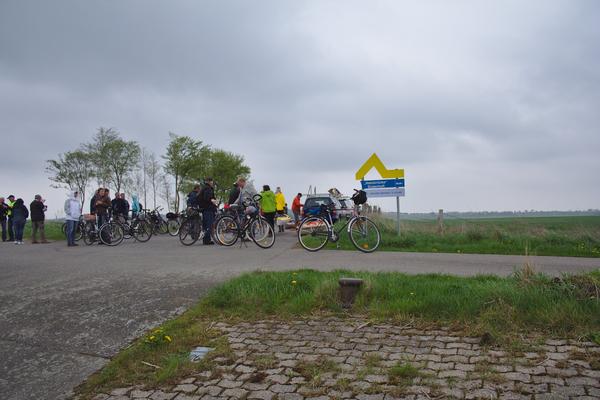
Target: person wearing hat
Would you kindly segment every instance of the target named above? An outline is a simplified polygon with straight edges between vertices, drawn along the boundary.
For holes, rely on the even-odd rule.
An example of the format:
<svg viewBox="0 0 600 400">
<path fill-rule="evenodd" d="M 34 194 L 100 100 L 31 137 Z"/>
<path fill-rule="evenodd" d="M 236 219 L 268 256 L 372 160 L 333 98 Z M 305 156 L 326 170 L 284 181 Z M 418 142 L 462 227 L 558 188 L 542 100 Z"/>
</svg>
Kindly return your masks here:
<svg viewBox="0 0 600 400">
<path fill-rule="evenodd" d="M 29 217 L 29 211 L 25 205 L 23 199 L 19 198 L 14 203 L 11 211 L 12 215 L 15 244 L 20 245 L 24 244 L 23 241 L 23 234 L 26 221 Z"/>
<path fill-rule="evenodd" d="M 206 177 L 204 186 L 198 195 L 200 197 L 199 204 L 202 209 L 202 226 L 204 233 L 203 244 L 208 245 L 214 245 L 211 234 L 212 232 L 212 228 L 217 208 L 217 201 L 214 192 L 214 180 L 210 177 Z"/>
<path fill-rule="evenodd" d="M 37 234 L 39 230 L 41 242 L 42 243 L 49 243 L 46 239 L 45 232 L 44 221 L 45 223 L 45 211 L 47 210 L 47 206 L 44 204 L 45 200 L 43 199 L 41 195 L 37 194 L 33 200 L 30 205 L 30 213 L 32 224 L 32 243 L 36 244 L 40 243 L 37 240 Z"/>
</svg>

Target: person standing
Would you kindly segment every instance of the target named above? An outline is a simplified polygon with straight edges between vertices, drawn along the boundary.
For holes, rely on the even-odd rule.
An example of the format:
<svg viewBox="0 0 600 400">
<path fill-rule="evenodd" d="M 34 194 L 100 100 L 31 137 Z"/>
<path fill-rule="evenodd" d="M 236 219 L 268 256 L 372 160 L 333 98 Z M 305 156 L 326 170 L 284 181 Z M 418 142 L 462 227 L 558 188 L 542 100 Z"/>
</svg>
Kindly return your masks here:
<svg viewBox="0 0 600 400">
<path fill-rule="evenodd" d="M 205 185 L 202 189 L 199 194 L 200 199 L 199 204 L 202 209 L 202 226 L 204 233 L 203 244 L 208 245 L 214 245 L 211 234 L 215 215 L 217 208 L 217 202 L 214 193 L 214 182 L 212 178 L 209 177 L 205 179 Z"/>
<path fill-rule="evenodd" d="M 96 202 L 99 197 L 100 197 L 100 192 L 104 189 L 100 188 L 95 192 L 95 193 L 90 200 L 90 214 L 95 215 L 96 215 Z"/>
<path fill-rule="evenodd" d="M 297 229 L 301 219 L 301 210 L 303 206 L 301 202 L 302 193 L 298 193 L 296 197 L 294 199 L 292 203 L 292 212 L 294 216 L 295 224 L 295 225 Z"/>
<path fill-rule="evenodd" d="M 277 216 L 283 216 L 284 213 L 285 215 L 286 202 L 285 198 L 282 192 L 280 187 L 277 187 L 276 190 L 275 194 L 276 206 L 276 212 Z M 279 222 L 278 223 L 278 229 L 279 233 L 284 232 L 285 228 L 284 224 Z"/>
<path fill-rule="evenodd" d="M 2 238 L 2 242 L 5 242 L 7 238 L 7 225 L 6 227 L 7 214 L 9 209 L 4 197 L 0 197 L 0 224 L 2 232 L 1 231 Z"/>
<path fill-rule="evenodd" d="M 262 197 L 260 201 L 261 210 L 263 215 L 268 222 L 274 230 L 274 223 L 276 211 L 276 198 L 274 193 L 270 189 L 270 185 L 263 185 L 263 191 L 260 193 Z"/>
<path fill-rule="evenodd" d="M 105 222 L 108 222 L 109 216 L 109 210 L 111 206 L 111 201 L 109 197 L 108 189 L 100 189 L 100 190 L 96 197 L 95 207 L 95 211 L 97 216 L 97 224 L 99 230 Z M 101 239 L 98 244 L 103 244 Z"/>
<path fill-rule="evenodd" d="M 76 229 L 81 213 L 81 204 L 78 197 L 79 193 L 76 191 L 72 191 L 65 202 L 64 207 L 66 218 L 67 242 L 69 247 L 78 246 L 75 242 L 75 237 Z"/>
<path fill-rule="evenodd" d="M 24 244 L 23 241 L 23 234 L 25 225 L 27 220 L 29 216 L 29 212 L 27 208 L 24 204 L 23 199 L 19 198 L 14 203 L 12 210 L 13 227 L 15 239 L 14 243 L 20 245 Z"/>
<path fill-rule="evenodd" d="M 40 242 L 37 241 L 37 234 L 39 230 L 41 242 L 42 243 L 49 243 L 46 239 L 45 232 L 45 211 L 47 210 L 47 206 L 45 205 L 41 195 L 37 194 L 33 200 L 30 205 L 30 211 L 32 226 L 32 243 L 35 244 L 41 243 Z"/>
<path fill-rule="evenodd" d="M 125 193 L 121 193 L 120 199 L 121 199 L 122 208 L 122 212 L 125 219 L 126 221 L 128 218 L 129 213 L 130 209 L 130 205 L 128 201 L 126 200 Z"/>
<path fill-rule="evenodd" d="M 6 214 L 7 216 L 7 220 L 9 241 L 12 242 L 15 240 L 14 233 L 13 220 L 13 216 L 12 212 L 15 202 L 15 196 L 11 194 L 7 197 L 7 201 L 6 203 L 8 207 L 8 210 Z"/>
<path fill-rule="evenodd" d="M 241 190 L 245 184 L 245 178 L 241 177 L 239 177 L 235 183 L 234 183 L 232 188 L 229 193 L 228 200 L 228 204 L 231 205 L 235 203 L 239 197 L 241 192 Z"/>
<path fill-rule="evenodd" d="M 138 199 L 138 195 L 137 194 L 133 194 L 132 197 L 132 203 L 131 208 L 132 214 L 132 218 L 134 218 L 142 211 L 142 207 Z"/>
</svg>

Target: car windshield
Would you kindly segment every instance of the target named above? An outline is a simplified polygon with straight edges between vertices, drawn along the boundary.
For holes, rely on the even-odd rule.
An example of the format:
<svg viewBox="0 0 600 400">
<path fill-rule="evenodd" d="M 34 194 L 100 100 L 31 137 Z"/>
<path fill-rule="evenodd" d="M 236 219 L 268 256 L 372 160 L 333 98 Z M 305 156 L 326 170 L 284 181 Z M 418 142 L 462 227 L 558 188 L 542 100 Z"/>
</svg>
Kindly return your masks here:
<svg viewBox="0 0 600 400">
<path fill-rule="evenodd" d="M 312 197 L 307 199 L 304 205 L 304 208 L 317 208 L 321 206 L 322 205 L 326 205 L 328 206 L 332 204 L 332 200 L 330 198 L 326 197 Z"/>
</svg>

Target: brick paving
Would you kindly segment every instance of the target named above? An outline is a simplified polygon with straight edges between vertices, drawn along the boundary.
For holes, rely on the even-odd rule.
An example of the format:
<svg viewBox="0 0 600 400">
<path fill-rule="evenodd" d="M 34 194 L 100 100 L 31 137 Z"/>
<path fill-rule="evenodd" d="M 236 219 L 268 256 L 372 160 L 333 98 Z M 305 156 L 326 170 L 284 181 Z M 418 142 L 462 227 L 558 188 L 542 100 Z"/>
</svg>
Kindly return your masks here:
<svg viewBox="0 0 600 400">
<path fill-rule="evenodd" d="M 297 400 L 356 399 L 360 400 L 431 399 L 453 398 L 472 399 L 600 399 L 600 346 L 590 342 L 567 340 L 547 340 L 542 343 L 534 343 L 522 352 L 511 354 L 503 350 L 481 346 L 481 338 L 462 336 L 447 329 L 423 330 L 388 324 L 367 324 L 364 320 L 327 318 L 292 322 L 268 321 L 230 325 L 222 323 L 215 324 L 228 338 L 234 356 L 214 358 L 216 365 L 213 369 L 184 379 L 176 385 L 155 390 L 134 387 L 116 389 L 110 393 L 96 395 L 95 400 L 149 399 L 158 400 L 207 400 L 220 399 L 265 400 Z"/>
</svg>

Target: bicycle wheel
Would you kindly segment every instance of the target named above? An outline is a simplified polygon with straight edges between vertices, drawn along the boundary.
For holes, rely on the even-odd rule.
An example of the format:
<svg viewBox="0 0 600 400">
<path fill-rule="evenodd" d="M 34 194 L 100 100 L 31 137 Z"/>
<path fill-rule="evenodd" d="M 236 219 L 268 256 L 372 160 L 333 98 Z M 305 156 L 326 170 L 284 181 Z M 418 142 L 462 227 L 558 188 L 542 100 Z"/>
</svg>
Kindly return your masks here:
<svg viewBox="0 0 600 400">
<path fill-rule="evenodd" d="M 252 240 L 261 248 L 266 249 L 272 247 L 275 241 L 275 233 L 273 229 L 269 223 L 264 218 L 260 217 L 254 219 L 250 224 L 249 229 L 249 233 Z"/>
<path fill-rule="evenodd" d="M 131 224 L 131 228 L 132 234 L 135 239 L 140 242 L 147 242 L 151 238 L 153 233 L 150 224 L 145 220 L 134 220 Z"/>
<path fill-rule="evenodd" d="M 375 223 L 366 217 L 360 216 L 351 221 L 349 228 L 349 236 L 354 246 L 359 250 L 366 253 L 370 253 L 374 251 L 379 247 L 380 241 L 380 233 Z"/>
<path fill-rule="evenodd" d="M 62 232 L 66 239 L 67 236 L 66 226 L 66 224 L 67 226 L 66 222 L 62 224 L 61 229 Z"/>
<path fill-rule="evenodd" d="M 168 221 L 167 225 L 167 229 L 170 236 L 178 236 L 180 225 L 180 221 L 176 219 L 172 219 Z"/>
<path fill-rule="evenodd" d="M 99 231 L 99 237 L 102 242 L 106 245 L 111 246 L 116 246 L 122 243 L 124 236 L 123 227 L 119 224 L 111 221 L 106 223 L 102 225 Z"/>
<path fill-rule="evenodd" d="M 193 245 L 197 240 L 201 238 L 202 234 L 202 222 L 201 218 L 197 217 L 185 219 L 179 230 L 179 239 L 182 244 L 188 246 Z"/>
<path fill-rule="evenodd" d="M 234 245 L 237 241 L 239 237 L 239 226 L 236 220 L 230 216 L 224 215 L 217 220 L 216 224 L 216 233 L 215 235 L 219 244 L 226 246 L 230 246 Z"/>
<path fill-rule="evenodd" d="M 324 219 L 320 217 L 308 217 L 302 221 L 298 229 L 298 239 L 303 248 L 309 251 L 317 251 L 324 247 L 327 243 L 330 235 L 328 225 Z"/>
<path fill-rule="evenodd" d="M 75 241 L 80 241 L 84 235 L 85 227 L 82 223 L 77 223 L 76 227 L 75 236 Z"/>
<path fill-rule="evenodd" d="M 167 234 L 169 231 L 169 229 L 166 221 L 161 220 L 158 224 L 157 226 L 157 230 L 159 234 Z"/>
<path fill-rule="evenodd" d="M 126 223 L 120 223 L 121 226 L 123 230 L 123 236 L 125 240 L 133 238 L 133 234 L 131 226 L 129 223 L 125 222 Z"/>
<path fill-rule="evenodd" d="M 84 242 L 86 245 L 90 245 L 96 242 L 97 238 L 97 233 L 94 224 L 88 223 L 86 223 L 84 227 L 83 237 L 82 237 Z"/>
</svg>

